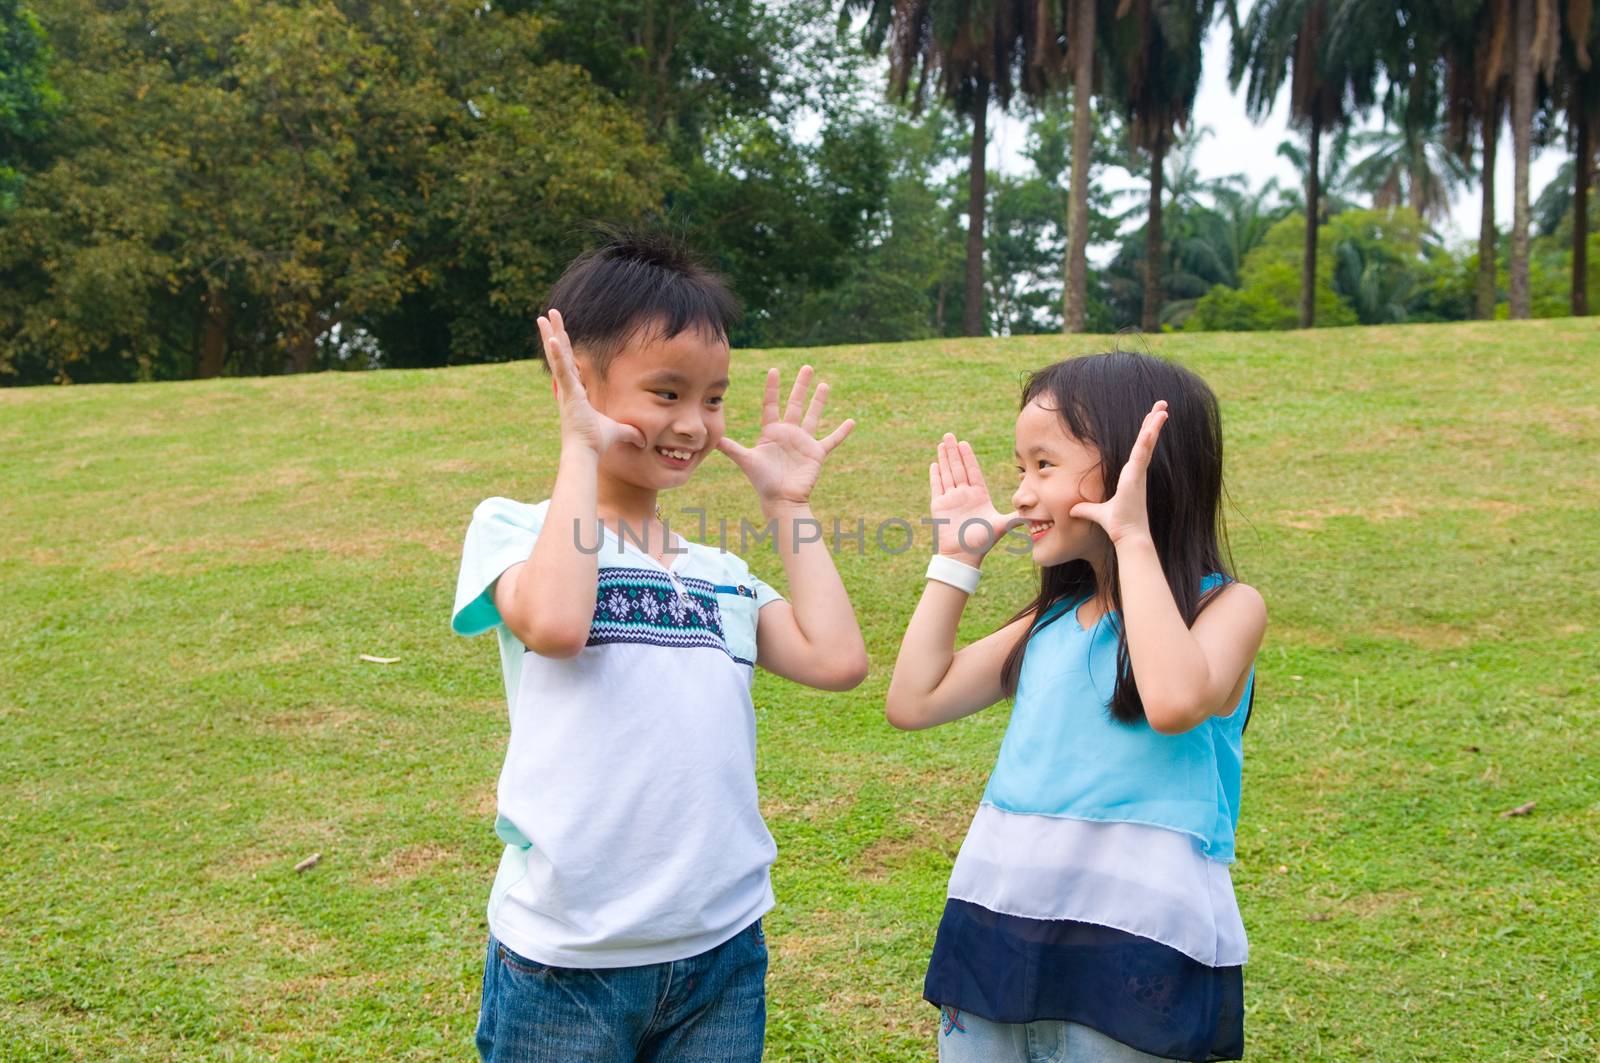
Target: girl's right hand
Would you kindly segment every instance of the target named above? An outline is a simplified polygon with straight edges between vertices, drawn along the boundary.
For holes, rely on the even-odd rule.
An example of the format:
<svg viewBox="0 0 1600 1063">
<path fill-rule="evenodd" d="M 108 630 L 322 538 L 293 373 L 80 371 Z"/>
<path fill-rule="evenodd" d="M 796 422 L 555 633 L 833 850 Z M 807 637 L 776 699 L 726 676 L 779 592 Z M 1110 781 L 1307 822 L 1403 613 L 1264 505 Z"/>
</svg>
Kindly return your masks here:
<svg viewBox="0 0 1600 1063">
<path fill-rule="evenodd" d="M 931 515 L 935 522 L 936 549 L 939 554 L 976 566 L 1006 532 L 1026 522 L 1016 511 L 1002 515 L 993 504 L 980 467 L 970 444 L 947 432 L 938 446 L 938 460 L 930 465 Z"/>
<path fill-rule="evenodd" d="M 552 309 L 548 317 L 539 316 L 538 325 L 544 343 L 546 358 L 556 385 L 556 396 L 559 408 L 562 447 L 579 446 L 591 450 L 597 458 L 620 440 L 642 448 L 647 444 L 639 428 L 616 421 L 591 406 L 577 369 L 575 359 L 560 311 Z"/>
</svg>

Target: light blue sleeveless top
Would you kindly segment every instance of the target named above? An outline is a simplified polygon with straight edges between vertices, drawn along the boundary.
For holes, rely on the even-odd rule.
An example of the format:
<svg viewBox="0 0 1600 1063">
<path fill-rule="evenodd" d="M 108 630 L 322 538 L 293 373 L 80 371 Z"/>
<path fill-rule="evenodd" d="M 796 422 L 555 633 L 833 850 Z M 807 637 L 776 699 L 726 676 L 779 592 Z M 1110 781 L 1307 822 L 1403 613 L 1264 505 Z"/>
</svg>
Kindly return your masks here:
<svg viewBox="0 0 1600 1063">
<path fill-rule="evenodd" d="M 1008 812 L 1090 820 L 1143 823 L 1194 836 L 1205 856 L 1223 862 L 1233 861 L 1242 777 L 1242 738 L 1254 676 L 1253 667 L 1238 705 L 1226 716 L 1214 716 L 1182 735 L 1161 735 L 1143 721 L 1128 725 L 1112 719 L 1108 707 L 1115 686 L 1118 618 L 1109 613 L 1086 631 L 1075 616 L 1080 602 L 1057 602 L 1045 615 L 1057 617 L 1030 639 L 1023 658 L 1016 699 L 997 762 L 982 800 Z M 1222 584 L 1223 578 L 1214 574 L 1203 581 L 1202 591 Z"/>
</svg>

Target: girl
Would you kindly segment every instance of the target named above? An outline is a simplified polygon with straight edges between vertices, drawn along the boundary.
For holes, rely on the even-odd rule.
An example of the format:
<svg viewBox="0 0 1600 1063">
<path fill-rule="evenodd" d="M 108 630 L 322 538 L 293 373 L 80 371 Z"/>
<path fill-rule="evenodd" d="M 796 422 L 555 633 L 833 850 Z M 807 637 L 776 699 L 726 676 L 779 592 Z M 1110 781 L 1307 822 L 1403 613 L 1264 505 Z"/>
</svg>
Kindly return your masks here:
<svg viewBox="0 0 1600 1063">
<path fill-rule="evenodd" d="M 1031 375 L 1025 386 L 1014 433 L 1020 482 L 1006 516 L 995 510 L 971 446 L 946 434 L 930 471 L 933 516 L 945 528 L 895 666 L 885 709 L 894 726 L 913 730 L 949 722 L 1014 695 L 1014 707 L 993 774 L 956 862 L 923 993 L 941 1011 L 940 1061 L 1234 1059 L 1242 1055 L 1242 970 L 1247 946 L 1229 875 L 1240 796 L 1241 742 L 1267 610 L 1258 592 L 1231 579 L 1219 545 L 1222 445 L 1216 398 L 1196 374 L 1152 356 L 1118 352 L 1061 361 Z M 1026 523 L 1042 580 L 1039 595 L 1004 628 L 956 652 L 956 626 L 985 554 L 1006 531 Z"/>
</svg>

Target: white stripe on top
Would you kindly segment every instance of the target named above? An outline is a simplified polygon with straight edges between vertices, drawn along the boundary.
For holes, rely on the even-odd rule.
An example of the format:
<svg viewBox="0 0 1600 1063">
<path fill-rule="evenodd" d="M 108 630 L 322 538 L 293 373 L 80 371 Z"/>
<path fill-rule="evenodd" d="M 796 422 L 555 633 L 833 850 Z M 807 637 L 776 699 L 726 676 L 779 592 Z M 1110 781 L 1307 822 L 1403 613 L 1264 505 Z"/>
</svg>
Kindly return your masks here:
<svg viewBox="0 0 1600 1063">
<path fill-rule="evenodd" d="M 1242 965 L 1247 959 L 1247 943 L 1227 864 L 1204 857 L 1194 839 L 1181 833 L 1144 824 L 1094 821 L 1009 812 L 981 803 L 952 871 L 948 895 L 1002 914 L 1042 920 L 1073 920 L 1116 928 L 1167 945 L 1210 967 Z"/>
</svg>

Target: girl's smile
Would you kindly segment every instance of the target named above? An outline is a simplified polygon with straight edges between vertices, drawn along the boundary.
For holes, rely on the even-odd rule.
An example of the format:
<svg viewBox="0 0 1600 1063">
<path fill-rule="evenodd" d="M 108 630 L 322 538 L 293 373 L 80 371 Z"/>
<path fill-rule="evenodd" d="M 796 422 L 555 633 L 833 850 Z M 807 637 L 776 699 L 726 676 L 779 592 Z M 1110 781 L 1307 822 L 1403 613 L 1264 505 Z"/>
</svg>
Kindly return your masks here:
<svg viewBox="0 0 1600 1063">
<path fill-rule="evenodd" d="M 1015 430 L 1019 483 L 1011 501 L 1028 525 L 1034 563 L 1044 567 L 1101 555 L 1105 549 L 1104 534 L 1096 523 L 1071 516 L 1072 507 L 1083 501 L 1101 501 L 1101 475 L 1098 452 L 1069 435 L 1058 412 L 1034 401 L 1020 411 Z"/>
</svg>

